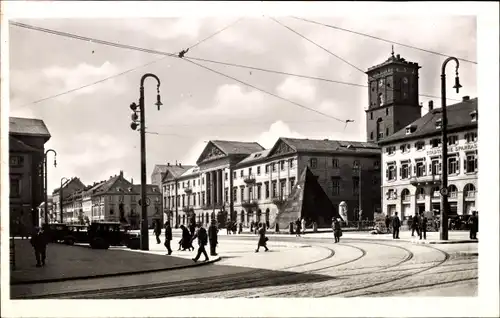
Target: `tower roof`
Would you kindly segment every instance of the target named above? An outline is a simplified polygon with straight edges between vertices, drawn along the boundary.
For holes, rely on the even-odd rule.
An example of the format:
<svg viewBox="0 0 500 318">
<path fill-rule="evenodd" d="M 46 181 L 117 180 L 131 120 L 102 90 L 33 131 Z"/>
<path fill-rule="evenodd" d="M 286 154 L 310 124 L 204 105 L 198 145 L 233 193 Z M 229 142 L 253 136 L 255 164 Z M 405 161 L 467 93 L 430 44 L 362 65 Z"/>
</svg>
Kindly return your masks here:
<svg viewBox="0 0 500 318">
<path fill-rule="evenodd" d="M 399 55 L 401 54 L 394 54 L 394 49 L 392 49 L 391 55 L 387 60 L 380 64 L 370 67 L 366 73 L 367 74 L 371 73 L 375 70 L 383 67 L 389 65 L 393 64 L 402 65 L 408 67 L 408 66 L 414 68 L 422 68 L 418 65 L 419 64 L 415 62 L 405 61 L 407 60 Z"/>
</svg>

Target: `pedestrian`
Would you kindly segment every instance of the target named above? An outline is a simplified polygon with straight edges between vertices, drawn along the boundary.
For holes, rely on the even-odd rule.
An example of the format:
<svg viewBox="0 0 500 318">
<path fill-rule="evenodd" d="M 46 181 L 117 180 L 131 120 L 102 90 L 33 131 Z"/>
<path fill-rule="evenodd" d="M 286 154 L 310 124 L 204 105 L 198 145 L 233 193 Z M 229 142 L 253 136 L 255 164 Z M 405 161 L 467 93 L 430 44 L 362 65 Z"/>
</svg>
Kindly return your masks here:
<svg viewBox="0 0 500 318">
<path fill-rule="evenodd" d="M 239 224 L 238 234 L 241 234 L 243 229 L 243 224 L 241 221 Z"/>
<path fill-rule="evenodd" d="M 154 233 L 156 237 L 157 244 L 160 244 L 161 242 L 160 235 L 161 237 L 161 226 L 159 221 L 155 221 L 154 228 Z"/>
<path fill-rule="evenodd" d="M 390 228 L 390 224 L 391 220 L 388 214 L 387 214 L 385 218 L 385 222 L 386 228 L 387 233 L 390 233 L 391 232 Z"/>
<path fill-rule="evenodd" d="M 472 215 L 469 219 L 468 221 L 470 228 L 470 239 L 477 240 L 478 224 L 478 220 L 477 213 L 475 210 Z"/>
<path fill-rule="evenodd" d="M 217 256 L 216 249 L 216 247 L 218 243 L 218 236 L 217 238 L 218 230 L 215 220 L 211 220 L 211 223 L 208 229 L 208 234 L 210 245 L 210 255 L 213 256 Z"/>
<path fill-rule="evenodd" d="M 296 232 L 296 237 L 300 237 L 301 235 L 301 222 L 299 217 L 295 222 Z"/>
<path fill-rule="evenodd" d="M 424 240 L 426 240 L 427 225 L 428 221 L 427 217 L 426 217 L 424 212 L 421 212 L 420 219 L 420 230 L 419 237 L 421 241 L 423 235 Z"/>
<path fill-rule="evenodd" d="M 229 235 L 231 234 L 231 222 L 227 221 L 226 224 L 226 234 Z"/>
<path fill-rule="evenodd" d="M 269 251 L 267 244 L 268 239 L 266 236 L 266 229 L 263 223 L 259 223 L 259 227 L 258 231 L 259 235 L 259 239 L 257 248 L 255 252 L 258 253 L 261 246 L 265 248 L 265 252 Z"/>
<path fill-rule="evenodd" d="M 36 262 L 36 267 L 40 267 L 45 266 L 46 260 L 46 247 L 48 243 L 45 231 L 39 227 L 35 227 L 35 232 L 31 238 L 30 242 L 33 247 L 35 252 Z"/>
<path fill-rule="evenodd" d="M 250 223 L 250 232 L 253 232 L 254 224 L 254 223 L 253 219 Z"/>
<path fill-rule="evenodd" d="M 395 214 L 393 218 L 392 219 L 393 235 L 393 239 L 399 239 L 399 231 L 401 224 L 400 220 L 398 216 L 398 212 L 395 212 Z"/>
<path fill-rule="evenodd" d="M 202 253 L 205 257 L 204 261 L 208 261 L 210 259 L 209 258 L 205 249 L 206 244 L 207 245 L 208 241 L 208 237 L 206 229 L 202 226 L 201 222 L 197 224 L 197 230 L 192 238 L 191 242 L 192 241 L 197 238 L 198 240 L 198 246 L 199 244 L 198 251 L 196 257 L 192 259 L 195 262 L 197 262 L 201 255 Z"/>
<path fill-rule="evenodd" d="M 191 221 L 189 227 L 189 232 L 191 237 L 194 236 L 195 230 L 196 230 L 196 226 L 194 222 L 195 221 Z"/>
<path fill-rule="evenodd" d="M 236 235 L 237 229 L 237 223 L 236 221 L 232 221 L 231 224 L 231 228 L 233 236 L 234 235 Z"/>
<path fill-rule="evenodd" d="M 420 236 L 420 232 L 419 228 L 420 220 L 418 214 L 419 213 L 415 213 L 415 214 L 412 219 L 412 231 L 411 236 L 414 237 L 414 233 L 416 229 L 416 231 L 418 236 Z"/>
<path fill-rule="evenodd" d="M 301 223 L 302 234 L 305 235 L 306 226 L 306 222 L 304 218 L 302 218 Z"/>
<path fill-rule="evenodd" d="M 183 225 L 181 225 L 182 233 L 182 237 L 180 243 L 179 241 L 180 247 L 178 248 L 182 248 L 182 251 L 185 251 L 187 248 L 189 251 L 194 250 L 194 247 L 192 245 L 192 237 L 189 230 Z"/>
<path fill-rule="evenodd" d="M 170 243 L 172 239 L 172 229 L 168 220 L 165 224 L 165 242 L 164 244 L 168 252 L 167 256 L 172 254 L 171 246 Z"/>
<path fill-rule="evenodd" d="M 332 218 L 332 226 L 335 242 L 336 243 L 338 243 L 340 240 L 341 235 L 342 237 L 341 225 L 338 219 L 336 218 Z"/>
</svg>

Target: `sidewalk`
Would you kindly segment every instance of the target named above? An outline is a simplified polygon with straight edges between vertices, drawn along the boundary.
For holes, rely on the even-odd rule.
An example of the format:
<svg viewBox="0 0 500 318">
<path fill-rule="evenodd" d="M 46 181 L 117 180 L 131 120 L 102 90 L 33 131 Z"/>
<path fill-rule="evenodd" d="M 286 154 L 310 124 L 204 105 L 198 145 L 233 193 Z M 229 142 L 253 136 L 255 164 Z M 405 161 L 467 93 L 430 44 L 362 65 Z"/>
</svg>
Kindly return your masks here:
<svg viewBox="0 0 500 318">
<path fill-rule="evenodd" d="M 15 250 L 16 268 L 10 272 L 11 285 L 22 284 L 42 283 L 68 280 L 115 276 L 176 269 L 203 265 L 215 262 L 221 259 L 213 259 L 209 262 L 202 262 L 194 263 L 191 259 L 162 255 L 132 253 L 118 248 L 111 248 L 107 250 L 98 250 L 85 247 L 71 246 L 56 243 L 47 245 L 47 255 L 46 266 L 41 268 L 35 267 L 36 262 L 34 252 L 28 240 L 15 240 Z"/>
</svg>

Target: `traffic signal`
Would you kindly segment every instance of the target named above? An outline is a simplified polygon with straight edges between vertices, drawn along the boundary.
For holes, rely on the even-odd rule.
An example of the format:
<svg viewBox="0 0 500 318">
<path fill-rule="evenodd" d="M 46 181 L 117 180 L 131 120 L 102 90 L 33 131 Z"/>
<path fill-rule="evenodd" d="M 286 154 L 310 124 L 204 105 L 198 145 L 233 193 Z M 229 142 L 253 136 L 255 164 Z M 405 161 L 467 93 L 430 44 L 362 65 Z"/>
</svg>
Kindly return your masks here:
<svg viewBox="0 0 500 318">
<path fill-rule="evenodd" d="M 139 117 L 137 113 L 138 111 L 137 109 L 138 107 L 136 103 L 132 103 L 130 106 L 130 109 L 134 112 L 131 114 L 131 118 L 132 122 L 130 126 L 132 130 L 137 130 L 137 129 L 139 125 Z"/>
</svg>

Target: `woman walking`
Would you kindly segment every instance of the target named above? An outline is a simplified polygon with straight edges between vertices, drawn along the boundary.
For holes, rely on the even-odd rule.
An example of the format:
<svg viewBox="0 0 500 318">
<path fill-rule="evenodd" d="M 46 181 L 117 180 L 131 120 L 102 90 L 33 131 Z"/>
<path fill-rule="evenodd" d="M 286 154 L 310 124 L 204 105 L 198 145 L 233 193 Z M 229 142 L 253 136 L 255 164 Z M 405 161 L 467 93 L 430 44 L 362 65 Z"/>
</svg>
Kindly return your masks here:
<svg viewBox="0 0 500 318">
<path fill-rule="evenodd" d="M 340 237 L 342 236 L 341 226 L 340 223 L 337 218 L 333 218 L 332 221 L 332 226 L 335 242 L 336 243 L 338 243 L 340 241 Z"/>
<path fill-rule="evenodd" d="M 264 247 L 266 252 L 270 250 L 267 247 L 267 243 L 268 239 L 265 234 L 266 234 L 266 230 L 264 225 L 261 223 L 260 222 L 258 231 L 259 235 L 259 239 L 257 248 L 255 252 L 258 253 L 261 246 Z"/>
</svg>

